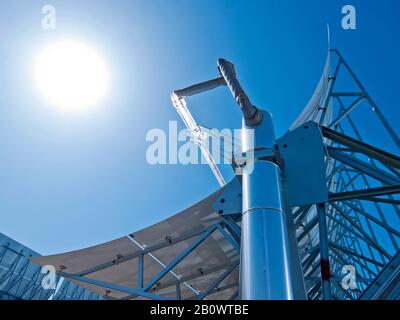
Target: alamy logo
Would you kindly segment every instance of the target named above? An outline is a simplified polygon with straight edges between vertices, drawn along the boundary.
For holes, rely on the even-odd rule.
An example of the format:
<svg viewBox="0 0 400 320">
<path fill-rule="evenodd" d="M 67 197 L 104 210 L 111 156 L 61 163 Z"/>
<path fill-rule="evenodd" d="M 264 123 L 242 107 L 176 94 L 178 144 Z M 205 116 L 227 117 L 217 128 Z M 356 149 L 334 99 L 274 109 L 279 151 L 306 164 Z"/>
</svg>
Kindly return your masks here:
<svg viewBox="0 0 400 320">
<path fill-rule="evenodd" d="M 44 290 L 52 289 L 56 289 L 56 270 L 54 266 L 50 265 L 42 266 L 41 273 L 46 275 L 42 278 L 41 284 Z"/>
<path fill-rule="evenodd" d="M 341 273 L 345 275 L 342 279 L 341 284 L 342 288 L 345 290 L 347 290 L 352 289 L 352 290 L 356 289 L 356 270 L 354 266 L 350 265 L 347 265 L 342 268 Z"/>
<path fill-rule="evenodd" d="M 45 30 L 52 30 L 56 29 L 56 10 L 54 6 L 52 5 L 44 5 L 41 11 L 42 15 L 44 15 L 41 21 L 42 28 Z"/>
<path fill-rule="evenodd" d="M 184 165 L 193 164 L 205 164 L 209 163 L 210 156 L 216 165 L 221 164 L 225 164 L 246 165 L 247 171 L 252 164 L 254 139 L 254 130 L 250 129 L 246 129 L 247 143 L 246 148 L 250 151 L 245 154 L 242 153 L 240 141 L 242 140 L 243 133 L 243 129 L 224 129 L 220 130 L 216 129 L 209 129 L 203 130 L 199 126 L 198 130 L 190 132 L 188 129 L 183 129 L 178 132 L 177 121 L 169 121 L 168 133 L 161 129 L 154 128 L 148 131 L 146 137 L 146 141 L 150 143 L 146 152 L 146 159 L 149 164 L 153 165 L 180 164 Z"/>
<path fill-rule="evenodd" d="M 356 10 L 354 6 L 350 5 L 345 5 L 342 9 L 342 14 L 346 15 L 342 18 L 342 28 L 345 30 L 350 30 L 348 29 L 355 30 L 356 28 Z"/>
</svg>

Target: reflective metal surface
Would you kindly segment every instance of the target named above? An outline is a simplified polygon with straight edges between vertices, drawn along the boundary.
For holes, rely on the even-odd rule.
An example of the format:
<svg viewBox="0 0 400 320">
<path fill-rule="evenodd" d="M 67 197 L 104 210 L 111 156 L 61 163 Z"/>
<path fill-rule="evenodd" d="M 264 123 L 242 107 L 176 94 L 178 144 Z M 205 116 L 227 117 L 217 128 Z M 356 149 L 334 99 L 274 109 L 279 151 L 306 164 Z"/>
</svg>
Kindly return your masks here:
<svg viewBox="0 0 400 320">
<path fill-rule="evenodd" d="M 241 298 L 248 300 L 289 300 L 293 299 L 290 267 L 286 218 L 283 209 L 281 190 L 281 179 L 279 167 L 273 162 L 261 160 L 257 160 L 252 164 L 248 164 L 243 171 L 243 201 L 241 259 Z M 263 147 L 270 150 L 275 142 L 272 119 L 269 113 L 264 113 L 264 121 L 254 129 L 255 143 L 254 148 Z M 249 144 L 248 137 L 244 137 L 244 151 L 249 152 Z M 245 129 L 249 128 L 244 124 Z"/>
</svg>

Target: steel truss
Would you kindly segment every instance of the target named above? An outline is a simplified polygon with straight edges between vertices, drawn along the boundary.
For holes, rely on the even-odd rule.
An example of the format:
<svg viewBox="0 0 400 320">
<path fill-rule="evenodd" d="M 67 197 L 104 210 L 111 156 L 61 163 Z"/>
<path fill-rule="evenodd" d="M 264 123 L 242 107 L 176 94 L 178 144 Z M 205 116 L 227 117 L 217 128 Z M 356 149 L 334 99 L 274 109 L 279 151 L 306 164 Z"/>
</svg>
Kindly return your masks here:
<svg viewBox="0 0 400 320">
<path fill-rule="evenodd" d="M 332 72 L 328 70 L 326 89 L 322 93 L 317 108 L 299 124 L 314 123 L 319 128 L 325 151 L 326 177 L 329 193 L 326 201 L 284 209 L 287 215 L 290 246 L 293 260 L 298 260 L 298 268 L 292 267 L 293 288 L 297 299 L 328 299 L 352 300 L 362 298 L 399 298 L 397 279 L 400 263 L 399 257 L 400 217 L 399 199 L 400 187 L 400 157 L 371 145 L 356 123 L 361 120 L 355 114 L 361 110 L 370 113 L 368 117 L 360 118 L 364 122 L 377 119 L 388 138 L 385 144 L 398 152 L 400 145 L 399 137 L 337 49 L 329 51 L 329 60 L 337 62 Z M 71 274 L 61 270 L 60 275 L 71 280 L 124 293 L 123 299 L 143 298 L 150 299 L 171 299 L 171 286 L 174 290 L 173 299 L 181 299 L 181 286 L 190 287 L 193 293 L 190 299 L 206 299 L 214 293 L 233 288 L 222 284 L 224 280 L 239 268 L 240 260 L 228 265 L 221 265 L 217 269 L 197 270 L 183 277 L 174 272 L 174 268 L 185 259 L 213 233 L 220 233 L 237 252 L 241 252 L 241 226 L 242 212 L 232 212 L 220 212 L 221 220 L 199 232 L 185 235 L 157 245 L 143 248 L 140 252 L 124 256 L 75 274 Z M 207 139 L 213 132 L 197 124 L 189 112 L 184 97 L 212 89 L 226 84 L 222 78 L 218 78 L 175 92 L 172 97 L 173 103 L 188 128 L 192 141 L 200 146 L 218 181 L 222 186 L 226 184 L 208 148 Z M 137 258 L 138 282 L 136 288 L 128 288 L 90 278 L 90 274 Z M 162 270 L 153 278 L 145 283 L 144 279 L 145 269 L 143 262 L 146 254 L 154 259 L 154 251 L 192 239 L 190 245 L 167 264 L 160 263 Z M 218 273 L 218 277 L 211 281 L 205 290 L 198 291 L 187 283 L 210 273 Z M 247 98 L 239 93 L 237 100 L 245 110 L 249 120 L 256 113 Z M 281 150 L 277 147 L 269 153 L 258 156 L 281 165 Z M 355 269 L 355 276 L 348 278 L 346 272 L 345 266 Z M 344 87 L 357 89 L 344 90 L 339 81 L 347 76 Z M 238 290 L 229 298 L 240 299 L 241 295 Z M 173 280 L 163 281 L 165 275 L 173 275 Z M 391 275 L 390 270 L 396 271 L 395 278 Z M 235 154 L 229 154 L 229 158 L 235 158 Z M 106 294 L 105 299 L 114 299 Z"/>
<path fill-rule="evenodd" d="M 230 244 L 235 250 L 240 251 L 240 236 L 241 230 L 237 223 L 228 216 L 223 216 L 222 221 L 212 225 L 200 232 L 185 235 L 163 244 L 145 248 L 139 253 L 124 256 L 117 260 L 111 261 L 76 274 L 71 274 L 60 270 L 59 275 L 65 278 L 100 287 L 125 293 L 127 295 L 120 299 L 125 300 L 137 298 L 144 298 L 158 300 L 167 300 L 173 298 L 168 298 L 163 295 L 172 285 L 175 289 L 175 297 L 172 299 L 181 299 L 180 291 L 182 286 L 189 286 L 187 282 L 204 276 L 207 274 L 218 272 L 219 276 L 204 291 L 199 292 L 192 288 L 193 294 L 192 299 L 205 299 L 216 291 L 220 292 L 229 289 L 238 283 L 227 286 L 220 286 L 220 283 L 239 267 L 239 260 L 235 261 L 229 265 L 223 265 L 213 269 L 209 269 L 204 272 L 201 270 L 195 270 L 192 274 L 181 277 L 173 271 L 174 267 L 188 257 L 191 253 L 211 236 L 215 233 L 219 232 Z M 128 288 L 90 278 L 86 276 L 97 271 L 106 269 L 110 266 L 135 259 L 138 258 L 138 279 L 137 288 Z M 163 268 L 156 276 L 146 283 L 143 282 L 145 270 L 143 263 L 145 255 L 147 255 L 154 259 L 153 253 L 158 250 L 178 243 L 192 238 L 191 244 L 168 264 L 162 264 Z M 169 273 L 174 276 L 175 280 L 161 283 L 160 280 Z M 106 295 L 104 299 L 114 299 Z M 238 297 L 238 294 L 234 294 L 232 298 Z"/>
<path fill-rule="evenodd" d="M 294 241 L 298 244 L 298 253 L 302 268 L 303 279 L 296 278 L 294 282 L 305 282 L 306 299 L 356 299 L 369 288 L 375 279 L 399 250 L 400 220 L 399 200 L 395 196 L 400 193 L 400 158 L 365 142 L 353 118 L 355 111 L 362 108 L 371 110 L 366 121 L 376 116 L 396 151 L 400 148 L 400 141 L 395 131 L 337 49 L 330 50 L 328 61 L 337 61 L 333 71 L 328 70 L 327 85 L 321 96 L 318 106 L 304 121 L 314 121 L 319 127 L 325 143 L 329 197 L 327 202 L 292 208 L 292 217 L 297 236 Z M 190 114 L 185 101 L 178 98 L 212 89 L 221 84 L 219 78 L 175 92 L 173 99 L 174 104 L 189 129 L 193 142 L 199 145 L 218 181 L 222 185 L 226 184 L 210 154 L 208 141 L 211 131 L 197 124 Z M 354 278 L 356 282 L 354 289 L 343 289 L 343 266 L 353 266 L 356 273 Z M 353 88 L 349 90 L 339 89 L 341 77 L 346 79 L 345 87 Z M 235 155 L 224 155 L 233 158 Z"/>
<path fill-rule="evenodd" d="M 30 257 L 25 255 L 23 251 L 17 251 L 8 243 L 0 244 L 0 300 L 46 300 L 53 294 L 53 290 L 46 290 L 42 287 L 41 282 L 44 275 L 41 272 L 41 268 L 30 263 Z"/>
<path fill-rule="evenodd" d="M 363 108 L 378 119 L 392 144 L 392 148 L 398 151 L 400 144 L 398 136 L 338 50 L 334 49 L 331 53 L 331 59 L 337 59 L 334 73 L 329 76 L 328 94 L 321 102 L 319 111 L 315 113 L 313 120 L 319 124 L 326 148 L 327 176 L 330 194 L 328 202 L 305 208 L 297 208 L 294 212 L 296 226 L 302 225 L 303 232 L 298 230 L 299 247 L 308 299 L 358 299 L 365 292 L 371 289 L 375 280 L 399 251 L 400 230 L 399 225 L 400 211 L 398 206 L 400 202 L 396 197 L 400 192 L 400 157 L 365 143 L 353 117 L 356 110 Z M 343 284 L 343 266 L 353 266 L 356 272 L 355 276 L 356 286 L 351 289 L 344 289 Z M 357 89 L 353 91 L 336 91 L 340 77 L 340 72 L 347 74 Z M 326 118 L 330 112 L 331 119 Z"/>
<path fill-rule="evenodd" d="M 56 284 L 56 289 L 45 289 L 42 284 L 43 278 L 47 275 L 42 272 L 41 267 L 31 263 L 31 258 L 39 255 L 37 253 L 5 236 L 0 233 L 0 300 L 47 300 L 51 299 L 56 300 L 98 300 L 99 296 L 71 282 L 56 276 L 55 280 Z M 56 290 L 59 284 L 60 286 L 59 290 Z"/>
</svg>

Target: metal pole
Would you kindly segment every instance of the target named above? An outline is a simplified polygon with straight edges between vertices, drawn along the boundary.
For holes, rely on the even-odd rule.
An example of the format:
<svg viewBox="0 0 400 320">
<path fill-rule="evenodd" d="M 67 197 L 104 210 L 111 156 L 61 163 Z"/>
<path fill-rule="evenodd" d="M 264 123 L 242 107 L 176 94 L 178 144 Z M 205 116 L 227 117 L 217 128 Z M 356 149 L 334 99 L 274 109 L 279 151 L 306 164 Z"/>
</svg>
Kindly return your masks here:
<svg viewBox="0 0 400 320">
<path fill-rule="evenodd" d="M 331 285 L 330 280 L 331 276 L 329 258 L 329 252 L 327 232 L 326 218 L 325 209 L 325 204 L 318 204 L 317 207 L 318 211 L 319 229 L 320 251 L 320 261 L 321 275 L 323 295 L 323 300 L 331 300 L 332 298 Z"/>
<path fill-rule="evenodd" d="M 281 174 L 279 166 L 270 160 L 259 160 L 254 157 L 255 150 L 263 150 L 270 154 L 275 152 L 275 133 L 271 114 L 254 106 L 240 85 L 237 79 L 233 64 L 223 59 L 218 59 L 218 67 L 220 72 L 236 101 L 240 107 L 243 114 L 242 137 L 242 151 L 246 156 L 246 163 L 243 169 L 242 190 L 242 228 L 240 282 L 241 280 L 241 298 L 245 300 L 293 300 L 293 293 L 290 266 L 290 254 L 286 215 L 284 209 L 281 181 Z"/>
<path fill-rule="evenodd" d="M 243 168 L 242 191 L 243 200 L 242 209 L 241 247 L 240 290 L 242 299 L 261 300 L 292 300 L 293 296 L 289 239 L 288 234 L 288 228 L 281 184 L 281 174 L 279 166 L 269 157 L 258 159 L 254 158 L 254 151 L 263 150 L 269 155 L 275 153 L 275 136 L 272 118 L 271 114 L 261 110 L 253 105 L 237 79 L 233 63 L 220 58 L 217 63 L 221 77 L 192 86 L 182 90 L 175 91 L 172 96 L 173 103 L 184 120 L 189 129 L 195 130 L 197 125 L 186 109 L 183 97 L 210 90 L 223 85 L 228 86 L 243 114 L 242 150 L 246 157 L 246 163 Z M 148 289 L 150 285 L 146 285 L 144 290 Z"/>
<path fill-rule="evenodd" d="M 286 215 L 283 208 L 281 186 L 281 174 L 280 169 L 274 162 L 254 159 L 253 163 L 247 156 L 248 162 L 243 171 L 243 180 L 242 184 L 243 192 L 242 236 L 241 249 L 241 298 L 247 300 L 293 300 L 293 294 L 290 267 L 290 256 L 287 229 Z M 246 126 L 246 119 L 243 120 L 243 152 L 250 152 L 261 147 L 273 150 L 275 139 L 272 118 L 269 113 L 263 111 L 263 121 L 256 127 Z"/>
</svg>

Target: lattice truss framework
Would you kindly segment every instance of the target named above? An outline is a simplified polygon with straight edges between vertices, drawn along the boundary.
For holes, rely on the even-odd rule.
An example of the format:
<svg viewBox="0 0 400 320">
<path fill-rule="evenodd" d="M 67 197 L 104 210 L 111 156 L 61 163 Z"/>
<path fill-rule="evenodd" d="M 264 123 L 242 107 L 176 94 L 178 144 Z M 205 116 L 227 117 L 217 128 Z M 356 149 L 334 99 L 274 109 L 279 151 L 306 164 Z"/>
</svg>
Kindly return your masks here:
<svg viewBox="0 0 400 320">
<path fill-rule="evenodd" d="M 374 298 L 400 298 L 398 290 L 390 287 L 399 280 L 398 260 L 400 229 L 400 202 L 396 196 L 400 191 L 399 177 L 400 159 L 396 156 L 366 143 L 374 134 L 374 129 L 384 134 L 387 139 L 371 141 L 397 151 L 400 147 L 400 141 L 396 133 L 372 98 L 338 50 L 332 48 L 328 55 L 323 75 L 313 96 L 303 112 L 289 130 L 293 130 L 312 121 L 318 124 L 325 143 L 328 188 L 330 193 L 329 201 L 325 203 L 295 207 L 292 212 L 297 239 L 299 255 L 308 299 L 353 299 L 371 297 L 372 291 L 380 291 Z M 210 139 L 215 133 L 207 128 L 197 124 L 191 116 L 185 101 L 181 101 L 178 110 L 190 131 L 193 142 L 199 145 L 219 183 L 225 186 L 225 182 L 212 157 Z M 349 269 L 343 269 L 344 265 L 355 267 L 356 287 L 352 290 L 344 290 L 342 282 Z M 220 153 L 225 157 L 233 157 L 221 149 Z M 372 126 L 366 128 L 365 122 Z M 389 267 L 393 274 L 387 271 Z"/>
<path fill-rule="evenodd" d="M 384 149 L 399 151 L 400 141 L 392 127 L 339 52 L 334 49 L 329 52 L 324 72 L 316 91 L 308 105 L 289 131 L 315 124 L 320 131 L 324 145 L 324 157 L 329 195 L 326 202 L 293 207 L 288 214 L 293 258 L 299 263 L 294 277 L 296 284 L 297 298 L 310 299 L 399 299 L 398 277 L 400 273 L 399 254 L 400 222 L 400 157 L 372 146 L 379 145 Z M 189 130 L 193 142 L 198 144 L 222 188 L 214 194 L 183 212 L 154 226 L 102 245 L 70 253 L 40 258 L 33 261 L 39 264 L 55 264 L 60 275 L 109 299 L 239 299 L 240 228 L 241 212 L 240 178 L 226 184 L 211 155 L 208 140 L 214 133 L 196 123 L 189 111 L 185 99 L 174 93 L 173 102 Z M 342 285 L 343 275 L 342 268 L 348 265 L 354 266 L 356 273 L 356 288 L 345 290 Z M 219 78 L 207 82 L 209 89 L 221 85 Z M 386 135 L 387 139 L 373 140 L 376 130 Z"/>
<path fill-rule="evenodd" d="M 394 277 L 398 272 L 398 265 L 395 258 L 399 251 L 400 219 L 399 201 L 397 195 L 400 191 L 399 179 L 400 159 L 396 156 L 367 144 L 376 131 L 385 132 L 387 140 L 372 141 L 393 150 L 399 151 L 400 142 L 395 132 L 378 107 L 344 59 L 338 50 L 331 50 L 331 58 L 335 60 L 336 65 L 327 79 L 326 97 L 323 96 L 310 118 L 320 125 L 326 148 L 327 177 L 330 194 L 328 203 L 297 208 L 293 211 L 299 244 L 299 251 L 305 278 L 308 298 L 313 299 L 325 298 L 344 299 L 354 299 L 361 298 L 371 294 L 367 290 L 381 292 L 374 298 L 399 298 L 397 291 L 389 286 L 396 282 Z M 343 277 L 342 268 L 346 265 L 355 266 L 357 287 L 353 290 L 344 290 L 342 284 Z M 393 273 L 391 278 L 376 280 L 389 263 Z M 330 276 L 325 269 L 328 265 L 321 262 L 321 256 L 329 257 L 330 267 Z M 327 229 L 320 226 L 326 223 Z M 342 76 L 344 81 L 340 82 Z"/>
<path fill-rule="evenodd" d="M 73 283 L 57 276 L 55 280 L 60 285 L 55 289 L 47 289 L 43 287 L 42 282 L 47 274 L 43 272 L 41 267 L 31 263 L 31 259 L 39 256 L 39 254 L 0 233 L 0 300 L 47 300 L 51 299 L 56 300 L 97 300 L 101 297 Z"/>
</svg>

